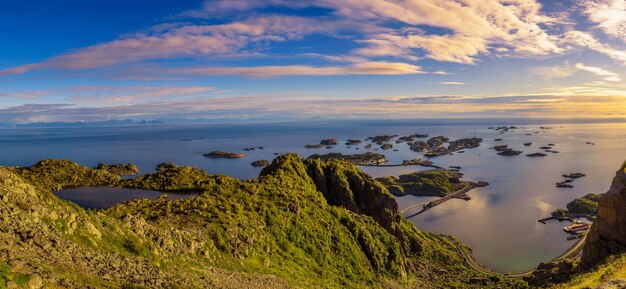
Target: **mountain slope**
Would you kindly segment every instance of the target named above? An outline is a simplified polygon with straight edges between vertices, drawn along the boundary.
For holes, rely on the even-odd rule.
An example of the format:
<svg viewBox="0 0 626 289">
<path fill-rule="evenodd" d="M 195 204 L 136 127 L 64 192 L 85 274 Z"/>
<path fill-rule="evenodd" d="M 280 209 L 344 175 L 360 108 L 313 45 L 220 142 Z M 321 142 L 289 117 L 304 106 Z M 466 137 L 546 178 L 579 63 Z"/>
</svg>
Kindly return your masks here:
<svg viewBox="0 0 626 289">
<path fill-rule="evenodd" d="M 30 168 L 0 169 L 0 277 L 13 286 L 31 283 L 33 288 L 120 288 L 261 288 L 475 288 L 524 286 L 516 281 L 504 281 L 498 276 L 486 276 L 469 269 L 449 239 L 420 231 L 398 214 L 396 203 L 384 187 L 351 164 L 339 161 L 304 160 L 292 154 L 279 157 L 254 180 L 242 181 L 227 177 L 210 175 L 195 168 L 168 166 L 153 174 L 125 180 L 105 170 L 88 169 L 67 161 L 44 161 Z M 101 211 L 90 211 L 58 198 L 48 190 L 85 185 L 106 185 L 176 192 L 197 192 L 199 196 L 184 200 L 135 200 Z"/>
</svg>

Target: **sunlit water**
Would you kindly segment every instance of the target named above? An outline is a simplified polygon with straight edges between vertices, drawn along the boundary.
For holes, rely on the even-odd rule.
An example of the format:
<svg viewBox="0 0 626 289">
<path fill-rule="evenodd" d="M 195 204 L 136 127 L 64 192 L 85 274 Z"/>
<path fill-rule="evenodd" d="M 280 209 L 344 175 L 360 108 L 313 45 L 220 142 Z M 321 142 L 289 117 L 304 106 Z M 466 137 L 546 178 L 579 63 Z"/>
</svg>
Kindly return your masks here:
<svg viewBox="0 0 626 289">
<path fill-rule="evenodd" d="M 503 134 L 485 128 L 505 123 L 474 125 L 423 125 L 407 123 L 344 123 L 229 125 L 154 125 L 83 128 L 34 128 L 0 129 L 0 164 L 8 166 L 27 166 L 48 158 L 70 159 L 86 166 L 96 166 L 99 162 L 110 163 L 131 162 L 137 164 L 143 173 L 151 172 L 158 163 L 170 161 L 244 179 L 256 177 L 261 169 L 250 166 L 251 162 L 260 159 L 272 160 L 276 153 L 295 152 L 305 156 L 315 153 L 341 152 L 346 153 L 361 153 L 366 143 L 348 148 L 342 143 L 349 138 L 364 139 L 373 135 L 427 133 L 432 136 L 445 135 L 452 139 L 476 136 L 486 139 L 480 147 L 456 154 L 432 159 L 436 164 L 441 166 L 460 165 L 467 180 L 483 180 L 489 182 L 490 186 L 469 192 L 471 201 L 453 199 L 409 220 L 424 231 L 453 235 L 473 249 L 474 257 L 481 263 L 501 272 L 514 272 L 526 270 L 559 255 L 572 245 L 573 241 L 566 241 L 567 234 L 561 228 L 568 223 L 553 222 L 546 224 L 537 223 L 537 219 L 549 216 L 550 212 L 587 193 L 601 193 L 606 191 L 616 170 L 626 158 L 626 124 L 581 124 L 547 125 L 554 129 L 541 130 L 539 125 L 508 124 L 524 128 Z M 367 172 L 375 177 L 406 173 L 426 169 L 419 167 L 362 167 Z M 406 144 L 392 144 L 400 151 L 375 151 L 386 155 L 391 165 L 419 155 L 409 150 Z M 576 180 L 572 189 L 555 188 L 555 183 L 563 179 L 560 175 L 575 172 L 586 173 L 587 177 Z M 216 150 L 247 153 L 243 159 L 211 159 L 203 157 L 203 153 Z M 521 155 L 513 157 L 500 156 L 488 148 L 498 144 L 505 144 L 525 152 Z M 340 144 L 332 149 L 305 149 L 303 145 L 319 143 L 322 138 L 338 138 Z M 553 143 L 560 153 L 537 158 L 528 158 L 524 154 L 542 151 L 537 147 Z M 400 209 L 425 199 L 412 196 L 397 198 Z M 260 146 L 265 149 L 246 152 L 243 148 Z M 533 142 L 531 147 L 522 146 L 526 142 Z M 504 138 L 500 143 L 494 138 Z M 589 141 L 596 145 L 585 144 Z"/>
</svg>

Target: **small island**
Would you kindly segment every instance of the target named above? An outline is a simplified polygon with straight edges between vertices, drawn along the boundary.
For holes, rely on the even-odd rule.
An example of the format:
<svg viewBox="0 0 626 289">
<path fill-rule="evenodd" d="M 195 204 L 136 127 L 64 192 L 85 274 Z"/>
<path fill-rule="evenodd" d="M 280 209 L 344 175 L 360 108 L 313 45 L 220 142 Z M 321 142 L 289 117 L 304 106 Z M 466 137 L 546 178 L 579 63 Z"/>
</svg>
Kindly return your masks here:
<svg viewBox="0 0 626 289">
<path fill-rule="evenodd" d="M 378 165 L 387 162 L 387 158 L 383 155 L 371 152 L 367 152 L 365 153 L 359 154 L 345 155 L 341 153 L 330 153 L 321 155 L 319 154 L 313 154 L 308 158 L 315 159 L 320 159 L 324 160 L 331 159 L 341 159 L 352 163 L 358 165 Z"/>
<path fill-rule="evenodd" d="M 381 147 L 381 149 L 385 150 L 390 149 L 394 148 L 393 147 L 393 145 L 391 144 L 383 144 Z"/>
<path fill-rule="evenodd" d="M 236 153 L 220 151 L 214 151 L 212 152 L 203 154 L 203 156 L 213 158 L 226 158 L 231 159 L 242 158 L 246 156 L 246 154 L 240 153 Z"/>
<path fill-rule="evenodd" d="M 397 135 L 382 135 L 378 136 L 373 136 L 366 139 L 368 140 L 379 145 L 383 145 L 383 144 L 392 140 L 394 138 L 399 136 Z"/>
<path fill-rule="evenodd" d="M 425 142 L 421 141 L 409 142 L 408 144 L 411 150 L 418 152 L 426 152 L 424 156 L 431 157 L 435 157 L 449 154 L 466 149 L 474 148 L 479 146 L 483 140 L 480 138 L 466 138 L 450 141 L 449 138 L 442 136 L 438 136 L 432 138 Z M 443 145 L 448 142 L 448 147 Z"/>
<path fill-rule="evenodd" d="M 328 138 L 330 139 L 324 139 L 319 142 L 321 143 L 319 144 L 328 146 L 332 145 L 336 145 L 338 144 L 337 140 L 333 138 Z"/>
<path fill-rule="evenodd" d="M 251 163 L 252 166 L 257 167 L 264 167 L 270 165 L 270 162 L 268 160 L 262 159 L 264 160 L 257 160 Z"/>
<path fill-rule="evenodd" d="M 586 218 L 590 220 L 594 220 L 597 215 L 598 207 L 598 202 L 602 195 L 603 194 L 588 194 L 582 197 L 577 198 L 567 204 L 565 209 L 560 208 L 551 213 L 553 218 L 573 218 L 582 217 Z"/>
<path fill-rule="evenodd" d="M 348 139 L 345 144 L 348 145 L 357 145 L 362 143 L 362 141 L 357 139 Z"/>
<path fill-rule="evenodd" d="M 401 196 L 409 194 L 419 196 L 436 196 L 443 197 L 455 191 L 462 189 L 466 184 L 460 181 L 462 174 L 454 171 L 434 169 L 432 170 L 421 171 L 408 174 L 404 174 L 397 177 L 391 176 L 376 179 L 386 186 L 389 191 L 394 195 Z"/>
<path fill-rule="evenodd" d="M 575 180 L 586 176 L 585 174 L 581 173 L 573 173 L 569 174 L 564 174 L 561 176 L 565 178 L 565 180 L 560 182 L 556 183 L 556 186 L 560 188 L 573 188 L 574 186 L 570 184 Z"/>
<path fill-rule="evenodd" d="M 507 146 L 509 145 L 499 145 L 492 148 L 499 153 L 498 154 L 498 155 L 507 156 L 516 156 L 521 154 L 522 153 L 524 152 L 516 150 L 515 150 L 509 147 Z"/>
</svg>

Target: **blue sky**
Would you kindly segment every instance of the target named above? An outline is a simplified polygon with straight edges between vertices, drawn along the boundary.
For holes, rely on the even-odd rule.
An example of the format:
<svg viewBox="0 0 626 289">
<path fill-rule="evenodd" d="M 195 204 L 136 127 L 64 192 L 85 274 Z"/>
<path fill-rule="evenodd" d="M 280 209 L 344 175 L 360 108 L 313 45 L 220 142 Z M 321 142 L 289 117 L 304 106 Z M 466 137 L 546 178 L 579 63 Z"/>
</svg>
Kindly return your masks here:
<svg viewBox="0 0 626 289">
<path fill-rule="evenodd" d="M 111 119 L 150 119 L 185 118 L 227 119 L 386 118 L 471 118 L 494 117 L 563 118 L 626 118 L 626 0 L 582 0 L 560 1 L 510 0 L 316 0 L 298 1 L 276 0 L 210 0 L 206 1 L 89 1 L 3 1 L 0 5 L 0 33 L 5 37 L 0 52 L 0 122 L 73 121 L 95 121 Z"/>
</svg>

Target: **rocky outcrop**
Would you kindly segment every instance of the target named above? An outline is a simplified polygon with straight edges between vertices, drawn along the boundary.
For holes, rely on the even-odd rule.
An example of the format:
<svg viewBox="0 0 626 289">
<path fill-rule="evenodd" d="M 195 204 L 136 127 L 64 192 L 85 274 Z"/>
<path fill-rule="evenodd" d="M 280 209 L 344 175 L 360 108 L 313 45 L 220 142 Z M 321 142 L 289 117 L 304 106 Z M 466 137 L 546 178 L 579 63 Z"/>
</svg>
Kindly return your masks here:
<svg viewBox="0 0 626 289">
<path fill-rule="evenodd" d="M 112 174 L 116 175 L 125 176 L 129 176 L 134 175 L 139 173 L 139 170 L 137 166 L 131 163 L 115 164 L 108 165 L 106 164 L 101 163 L 94 169 L 104 170 Z"/>
<path fill-rule="evenodd" d="M 588 235 L 586 243 L 583 250 L 582 265 L 588 268 L 597 264 L 605 258 L 611 255 L 626 252 L 626 162 L 616 174 L 609 191 L 601 197 L 598 203 L 598 215 Z"/>
<path fill-rule="evenodd" d="M 396 203 L 391 194 L 387 191 L 383 185 L 377 182 L 372 178 L 352 165 L 337 160 L 325 162 L 317 159 L 310 159 L 305 162 L 307 168 L 307 172 L 318 189 L 324 196 L 330 205 L 343 207 L 355 213 L 371 216 L 375 220 L 385 229 L 392 230 L 392 223 L 398 221 L 399 216 L 397 213 L 398 208 Z"/>
<path fill-rule="evenodd" d="M 524 278 L 533 288 L 548 288 L 551 284 L 560 283 L 567 281 L 571 278 L 572 275 L 576 273 L 574 269 L 577 261 L 570 259 L 561 260 L 552 262 L 542 263 L 536 269 L 531 276 Z"/>
</svg>

